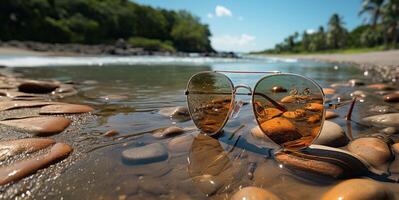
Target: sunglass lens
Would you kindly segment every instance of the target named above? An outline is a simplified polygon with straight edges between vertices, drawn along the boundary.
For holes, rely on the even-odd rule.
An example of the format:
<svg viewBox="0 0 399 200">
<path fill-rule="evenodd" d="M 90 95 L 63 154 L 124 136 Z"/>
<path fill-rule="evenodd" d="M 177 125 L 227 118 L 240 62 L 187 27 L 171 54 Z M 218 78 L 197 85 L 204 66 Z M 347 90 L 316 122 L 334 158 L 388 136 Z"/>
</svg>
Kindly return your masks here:
<svg viewBox="0 0 399 200">
<path fill-rule="evenodd" d="M 324 120 L 324 105 L 323 107 L 324 96 L 319 85 L 313 81 L 302 76 L 290 74 L 279 74 L 266 77 L 260 80 L 255 87 L 254 92 L 253 103 L 256 119 L 263 133 L 274 142 L 286 149 L 299 149 L 304 148 L 310 145 L 320 132 L 322 124 Z"/>
<path fill-rule="evenodd" d="M 216 133 L 222 129 L 227 119 L 232 105 L 232 99 L 233 87 L 231 82 L 228 77 L 222 74 L 213 72 L 204 72 L 194 75 L 190 80 L 187 89 L 188 93 L 187 98 L 189 110 L 194 123 L 203 133 L 211 135 Z"/>
</svg>

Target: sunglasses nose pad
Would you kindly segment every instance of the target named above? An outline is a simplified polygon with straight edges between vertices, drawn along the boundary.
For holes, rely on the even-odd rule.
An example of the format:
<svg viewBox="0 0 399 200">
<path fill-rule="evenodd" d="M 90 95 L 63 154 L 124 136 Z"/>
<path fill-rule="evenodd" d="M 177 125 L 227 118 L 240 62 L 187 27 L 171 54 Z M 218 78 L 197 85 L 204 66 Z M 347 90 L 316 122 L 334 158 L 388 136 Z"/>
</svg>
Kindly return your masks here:
<svg viewBox="0 0 399 200">
<path fill-rule="evenodd" d="M 232 111 L 231 116 L 232 118 L 236 118 L 238 115 L 242 106 L 243 106 L 244 102 L 241 100 L 237 102 L 236 101 L 234 105 L 233 112 Z"/>
</svg>

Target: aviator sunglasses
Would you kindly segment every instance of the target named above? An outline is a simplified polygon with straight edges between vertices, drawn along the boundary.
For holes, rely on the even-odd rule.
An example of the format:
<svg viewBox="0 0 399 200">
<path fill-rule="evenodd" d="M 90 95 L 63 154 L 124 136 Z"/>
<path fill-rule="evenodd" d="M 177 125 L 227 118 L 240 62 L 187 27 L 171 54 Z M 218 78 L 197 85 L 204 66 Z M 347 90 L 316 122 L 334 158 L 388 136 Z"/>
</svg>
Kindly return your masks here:
<svg viewBox="0 0 399 200">
<path fill-rule="evenodd" d="M 341 102 L 326 104 L 326 99 L 321 86 L 311 79 L 297 74 L 283 73 L 277 71 L 263 72 L 221 71 L 204 71 L 196 74 L 191 77 L 188 82 L 185 94 L 187 98 L 187 102 L 190 115 L 197 128 L 203 133 L 209 135 L 219 134 L 229 119 L 236 117 L 243 104 L 243 101 L 235 102 L 235 95 L 243 95 L 252 96 L 252 106 L 254 115 L 257 123 L 265 136 L 282 148 L 294 150 L 301 149 L 309 146 L 319 135 L 325 119 L 325 109 L 334 109 L 352 102 L 352 104 L 347 118 L 350 118 L 354 103 L 357 99 Z M 229 73 L 248 74 L 264 74 L 266 75 L 258 80 L 253 89 L 245 85 L 234 85 L 230 78 L 225 75 Z M 249 92 L 245 93 L 237 92 L 241 88 L 246 88 Z"/>
</svg>

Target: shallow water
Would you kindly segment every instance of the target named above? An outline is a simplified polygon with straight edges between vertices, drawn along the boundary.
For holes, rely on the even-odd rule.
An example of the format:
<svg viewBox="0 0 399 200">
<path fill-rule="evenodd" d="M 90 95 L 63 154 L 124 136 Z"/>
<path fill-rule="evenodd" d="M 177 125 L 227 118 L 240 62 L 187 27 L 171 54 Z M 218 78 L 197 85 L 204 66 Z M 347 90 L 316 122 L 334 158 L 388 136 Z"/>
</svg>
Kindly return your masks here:
<svg viewBox="0 0 399 200">
<path fill-rule="evenodd" d="M 104 139 L 88 138 L 84 148 L 75 148 L 76 159 L 59 173 L 56 180 L 49 185 L 44 184 L 31 195 L 32 198 L 98 199 L 204 199 L 208 197 L 216 199 L 226 199 L 241 187 L 254 185 L 268 189 L 283 199 L 317 199 L 340 180 L 325 182 L 311 176 L 299 176 L 285 169 L 270 157 L 270 146 L 255 140 L 248 131 L 256 125 L 250 105 L 246 105 L 242 109 L 238 117 L 229 121 L 223 134 L 215 138 L 198 135 L 197 131 L 187 131 L 184 135 L 192 135 L 185 144 L 186 151 L 176 153 L 170 146 L 168 159 L 164 161 L 139 165 L 133 165 L 122 162 L 121 152 L 126 149 L 157 142 L 167 145 L 175 138 L 156 139 L 149 133 L 123 140 L 121 142 Z M 75 83 L 79 91 L 77 95 L 63 99 L 62 101 L 88 104 L 96 109 L 95 117 L 91 117 L 79 124 L 78 134 L 63 136 L 69 138 L 89 136 L 112 129 L 117 130 L 122 135 L 138 133 L 174 125 L 181 127 L 192 127 L 193 123 L 189 121 L 182 122 L 162 116 L 157 112 L 162 108 L 186 105 L 184 93 L 188 79 L 197 72 L 214 70 L 277 71 L 299 74 L 313 79 L 323 87 L 330 87 L 331 83 L 346 82 L 350 79 L 359 79 L 369 83 L 382 81 L 376 74 L 366 73 L 357 67 L 304 61 L 251 58 L 240 60 L 225 59 L 181 60 L 166 61 L 148 58 L 135 62 L 125 58 L 123 62 L 112 62 L 112 58 L 100 58 L 107 61 L 89 65 L 78 65 L 87 63 L 75 62 L 74 66 L 62 66 L 28 67 L 27 60 L 21 61 L 12 71 L 30 79 L 55 79 L 63 82 L 70 81 Z M 374 113 L 368 111 L 372 105 L 387 105 L 391 111 L 397 112 L 398 105 L 385 103 L 380 100 L 381 96 L 369 95 L 363 102 L 356 105 L 353 117 L 355 121 Z M 341 117 L 331 120 L 341 125 L 354 138 L 374 132 L 353 123 L 348 127 L 344 118 L 347 107 L 337 110 Z M 246 84 L 252 86 L 264 75 L 249 74 L 228 74 L 234 84 Z M 198 183 L 194 177 L 205 174 L 215 174 L 220 185 L 215 191 Z M 352 91 L 361 90 L 374 94 L 363 86 L 358 88 L 345 87 L 337 88 L 337 93 L 349 99 Z M 222 154 L 211 170 L 204 172 L 203 168 L 210 167 L 205 164 L 213 161 Z M 398 184 L 383 183 L 385 184 L 399 195 Z M 87 149 L 110 143 L 114 145 L 96 149 L 87 153 Z M 51 59 L 44 61 L 31 65 L 51 65 Z M 2 62 L 9 65 L 13 63 L 7 58 Z M 254 176 L 248 175 L 248 170 L 255 170 Z M 93 63 L 96 59 L 91 58 L 86 62 Z M 246 96 L 243 100 L 249 102 Z M 14 197 L 21 194 L 13 194 Z"/>
</svg>

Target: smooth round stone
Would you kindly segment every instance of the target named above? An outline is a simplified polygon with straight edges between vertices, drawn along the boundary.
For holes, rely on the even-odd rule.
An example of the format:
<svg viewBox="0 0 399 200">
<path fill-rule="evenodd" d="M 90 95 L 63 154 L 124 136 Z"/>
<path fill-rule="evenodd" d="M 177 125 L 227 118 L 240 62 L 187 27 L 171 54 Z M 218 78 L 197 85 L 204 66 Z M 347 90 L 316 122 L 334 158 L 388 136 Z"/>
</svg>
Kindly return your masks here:
<svg viewBox="0 0 399 200">
<path fill-rule="evenodd" d="M 345 134 L 345 132 L 342 127 L 337 124 L 333 122 L 325 120 L 323 125 L 322 130 L 317 138 L 313 143 L 316 144 L 329 146 L 334 147 L 341 147 L 346 145 L 349 141 L 349 140 Z"/>
<path fill-rule="evenodd" d="M 362 119 L 362 121 L 366 123 L 370 123 L 377 126 L 394 127 L 399 127 L 399 113 L 390 113 L 386 114 L 376 115 L 368 117 Z"/>
<path fill-rule="evenodd" d="M 4 166 L 0 167 L 0 186 L 12 182 L 19 180 L 35 172 L 40 169 L 44 168 L 52 164 L 57 161 L 59 161 L 67 157 L 71 153 L 73 149 L 67 144 L 61 143 L 56 143 L 50 150 L 49 152 L 43 155 L 40 155 L 23 160 L 18 161 L 8 166 Z"/>
<path fill-rule="evenodd" d="M 292 103 L 296 101 L 296 98 L 295 97 L 290 95 L 291 96 L 286 96 L 281 99 L 280 101 L 283 103 Z"/>
<path fill-rule="evenodd" d="M 387 113 L 391 111 L 390 107 L 389 106 L 379 105 L 375 105 L 377 106 L 372 106 L 369 110 L 370 112 L 381 113 Z"/>
<path fill-rule="evenodd" d="M 261 128 L 266 132 L 268 137 L 278 144 L 284 143 L 285 142 L 294 140 L 298 139 L 302 137 L 302 135 L 297 132 L 295 126 L 287 119 L 280 117 L 276 117 L 261 124 Z"/>
<path fill-rule="evenodd" d="M 306 104 L 305 107 L 306 110 L 315 111 L 319 112 L 323 111 L 324 107 L 322 104 L 316 103 L 308 103 L 310 104 Z"/>
<path fill-rule="evenodd" d="M 144 146 L 138 147 L 133 148 L 125 150 L 122 153 L 122 158 L 124 163 L 129 164 L 147 164 L 149 163 L 162 161 L 167 159 L 168 157 L 168 152 L 166 148 L 163 144 L 159 143 L 152 143 L 154 144 L 149 144 Z"/>
<path fill-rule="evenodd" d="M 40 81 L 36 81 L 30 80 L 32 81 L 27 81 L 22 83 L 18 86 L 18 90 L 21 92 L 30 93 L 37 93 L 41 94 L 45 93 L 49 93 L 53 91 L 60 86 L 57 84 L 52 82 Z"/>
<path fill-rule="evenodd" d="M 392 145 L 392 147 L 393 151 L 397 154 L 399 154 L 399 143 L 396 143 Z"/>
<path fill-rule="evenodd" d="M 276 86 L 272 87 L 272 92 L 277 93 L 287 92 L 287 89 L 284 88 L 280 86 Z"/>
<path fill-rule="evenodd" d="M 160 109 L 159 114 L 163 115 L 164 116 L 171 117 L 169 118 L 185 121 L 190 119 L 190 117 L 189 112 L 187 107 L 172 107 L 170 108 L 164 108 Z"/>
<path fill-rule="evenodd" d="M 92 112 L 95 110 L 91 107 L 86 105 L 70 104 L 62 104 L 58 105 L 50 105 L 42 107 L 39 112 L 41 114 L 76 114 L 83 113 Z"/>
<path fill-rule="evenodd" d="M 353 153 L 359 156 L 365 160 L 370 164 L 375 167 L 378 167 L 388 162 L 388 161 L 391 157 L 391 153 L 390 149 L 387 144 L 383 141 L 377 138 L 360 138 L 351 142 L 348 146 L 348 150 Z"/>
<path fill-rule="evenodd" d="M 0 125 L 1 124 L 18 128 L 40 136 L 49 135 L 59 133 L 63 131 L 69 126 L 71 122 L 70 120 L 63 117 L 55 117 L 46 116 L 42 117 L 33 117 L 18 119 L 14 119 L 10 120 L 0 121 Z"/>
<path fill-rule="evenodd" d="M 4 141 L 0 142 L 0 161 L 12 156 L 23 153 L 29 153 L 37 151 L 41 149 L 43 149 L 55 143 L 55 139 L 35 138 L 28 138 L 24 139 L 21 139 Z"/>
<path fill-rule="evenodd" d="M 187 152 L 190 150 L 192 141 L 193 141 L 194 137 L 191 135 L 185 135 L 183 136 L 177 137 L 172 139 L 169 143 L 168 145 L 168 149 L 172 152 Z"/>
<path fill-rule="evenodd" d="M 111 137 L 116 135 L 120 133 L 116 130 L 112 129 L 113 130 L 110 130 L 104 133 L 103 136 L 107 137 Z"/>
<path fill-rule="evenodd" d="M 385 102 L 399 102 L 399 93 L 390 93 L 392 94 L 388 94 L 383 97 Z"/>
<path fill-rule="evenodd" d="M 392 135 L 398 133 L 398 130 L 394 127 L 388 127 L 383 129 L 379 132 L 384 133 L 390 135 Z"/>
<path fill-rule="evenodd" d="M 390 86 L 386 84 L 380 83 L 376 83 L 378 84 L 373 84 L 367 85 L 367 88 L 379 90 L 390 90 L 394 89 Z"/>
<path fill-rule="evenodd" d="M 250 186 L 249 187 L 245 187 L 238 191 L 232 196 L 231 200 L 277 200 L 281 199 L 271 192 L 261 188 Z"/>
<path fill-rule="evenodd" d="M 339 116 L 339 114 L 332 111 L 326 111 L 325 115 L 325 119 L 331 119 L 335 118 Z"/>
<path fill-rule="evenodd" d="M 361 86 L 366 84 L 362 81 L 358 79 L 352 79 L 348 81 L 349 85 L 353 87 L 356 86 Z"/>
<path fill-rule="evenodd" d="M 4 101 L 0 102 L 0 111 L 8 110 L 12 109 L 25 108 L 37 107 L 54 104 L 59 104 L 58 102 L 54 102 L 36 101 Z"/>
<path fill-rule="evenodd" d="M 342 182 L 331 189 L 323 195 L 322 200 L 347 200 L 345 199 L 352 200 L 386 200 L 391 199 L 392 195 L 389 190 L 380 183 L 375 181 L 364 179 L 351 179 Z"/>
<path fill-rule="evenodd" d="M 301 109 L 297 109 L 294 111 L 288 111 L 283 113 L 283 116 L 287 118 L 296 119 L 304 117 L 306 114 L 305 110 Z"/>
<path fill-rule="evenodd" d="M 332 88 L 323 88 L 324 95 L 325 94 L 327 95 L 334 94 L 336 93 L 336 90 Z"/>
<path fill-rule="evenodd" d="M 223 183 L 222 183 L 216 179 L 217 178 L 213 176 L 208 174 L 203 175 L 197 176 L 192 178 L 192 180 L 196 187 L 208 196 L 209 196 L 216 193 L 223 185 Z"/>
<path fill-rule="evenodd" d="M 179 127 L 173 126 L 171 127 L 160 129 L 154 132 L 153 136 L 157 138 L 163 138 L 170 137 L 176 135 L 178 135 L 184 133 L 184 129 L 183 129 Z"/>
</svg>

